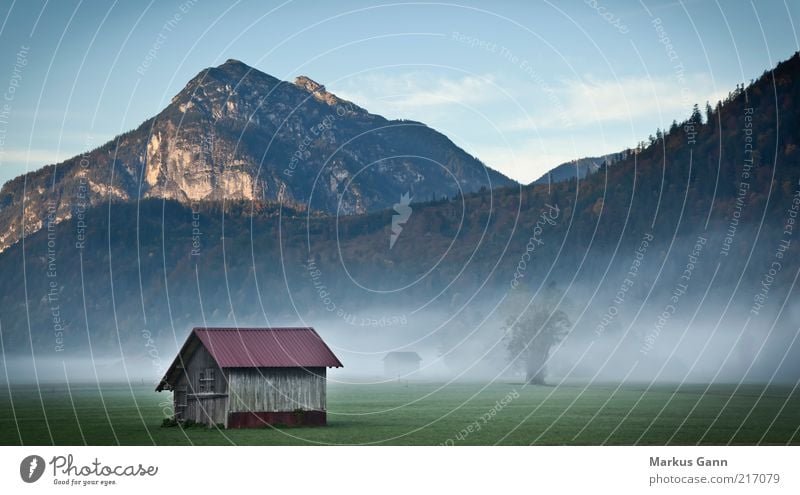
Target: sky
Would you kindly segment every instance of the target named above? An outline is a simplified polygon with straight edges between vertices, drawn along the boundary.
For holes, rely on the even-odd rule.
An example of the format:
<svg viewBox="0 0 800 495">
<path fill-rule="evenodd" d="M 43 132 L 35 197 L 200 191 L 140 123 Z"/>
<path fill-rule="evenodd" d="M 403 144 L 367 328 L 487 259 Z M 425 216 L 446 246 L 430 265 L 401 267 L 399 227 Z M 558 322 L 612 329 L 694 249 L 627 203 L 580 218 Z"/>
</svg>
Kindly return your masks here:
<svg viewBox="0 0 800 495">
<path fill-rule="evenodd" d="M 419 120 L 444 133 L 465 150 L 514 179 L 528 184 L 556 165 L 575 158 L 612 153 L 629 147 L 690 114 L 692 104 L 718 100 L 738 84 L 750 81 L 797 51 L 800 2 L 777 0 L 758 1 L 672 0 L 614 1 L 610 0 L 393 3 L 348 0 L 333 2 L 293 1 L 212 2 L 208 0 L 150 1 L 0 0 L 0 182 L 92 149 L 158 113 L 183 86 L 202 69 L 235 58 L 285 81 L 304 74 L 325 85 L 328 90 L 386 117 Z"/>
</svg>

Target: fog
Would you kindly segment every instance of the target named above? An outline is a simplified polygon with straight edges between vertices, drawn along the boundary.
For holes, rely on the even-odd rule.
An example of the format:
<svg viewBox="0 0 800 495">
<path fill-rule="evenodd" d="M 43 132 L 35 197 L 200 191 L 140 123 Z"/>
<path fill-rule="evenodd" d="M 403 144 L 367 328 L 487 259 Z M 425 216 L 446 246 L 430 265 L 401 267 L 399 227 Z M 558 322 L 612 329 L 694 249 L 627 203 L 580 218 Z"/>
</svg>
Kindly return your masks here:
<svg viewBox="0 0 800 495">
<path fill-rule="evenodd" d="M 627 300 L 616 309 L 616 317 L 600 325 L 612 294 L 577 284 L 565 287 L 558 307 L 567 313 L 573 325 L 566 336 L 551 348 L 546 367 L 547 385 L 670 384 L 756 383 L 795 384 L 800 377 L 800 344 L 798 340 L 800 313 L 797 303 L 769 309 L 754 318 L 742 304 L 729 304 L 717 295 L 682 299 L 666 321 L 659 320 L 669 299 L 668 294 Z M 509 348 L 505 324 L 519 316 L 520 306 L 510 304 L 510 291 L 494 290 L 473 299 L 469 304 L 455 308 L 375 307 L 352 313 L 359 318 L 345 321 L 333 313 L 314 318 L 269 323 L 274 326 L 314 326 L 345 366 L 340 369 L 331 369 L 328 376 L 332 383 L 384 383 L 398 381 L 432 381 L 525 382 L 525 376 Z M 11 383 L 94 383 L 119 382 L 153 386 L 165 372 L 190 329 L 181 329 L 181 333 L 163 332 L 150 346 L 128 345 L 112 349 L 85 349 L 65 355 L 49 353 L 7 355 L 0 370 L 2 380 Z M 391 352 L 416 352 L 421 359 L 419 368 L 388 373 L 383 359 Z M 532 291 L 513 295 L 524 302 L 536 293 Z M 261 322 L 239 322 L 240 326 L 265 325 Z"/>
<path fill-rule="evenodd" d="M 531 258 L 532 269 L 511 280 L 509 272 L 482 282 L 469 265 L 452 281 L 429 282 L 426 295 L 415 297 L 413 283 L 404 294 L 343 287 L 334 272 L 326 272 L 326 284 L 337 289 L 334 304 L 302 277 L 284 286 L 296 288 L 297 294 L 265 292 L 266 307 L 289 301 L 274 318 L 257 308 L 248 285 L 241 285 L 229 315 L 182 300 L 168 303 L 157 299 L 147 307 L 148 319 L 162 323 L 145 331 L 133 324 L 118 324 L 119 329 L 96 327 L 70 334 L 66 353 L 52 348 L 52 339 L 38 338 L 51 348 L 37 347 L 27 335 L 14 335 L 16 346 L 9 346 L 10 335 L 0 333 L 3 359 L 2 379 L 9 383 L 56 382 L 122 382 L 155 385 L 164 374 L 193 326 L 313 326 L 345 366 L 328 372 L 333 383 L 383 383 L 395 381 L 431 381 L 526 382 L 525 358 L 510 346 L 508 326 L 533 313 L 544 313 L 544 323 L 558 311 L 569 321 L 569 331 L 551 344 L 543 367 L 547 385 L 768 383 L 795 384 L 800 380 L 800 304 L 792 294 L 790 260 L 766 287 L 763 283 L 773 251 L 761 248 L 753 258 L 723 257 L 717 250 L 724 233 L 704 233 L 702 237 L 683 237 L 667 242 L 652 242 L 646 252 L 635 249 L 618 252 L 603 248 L 588 253 L 581 267 L 559 265 L 557 261 Z M 417 353 L 420 365 L 390 371 L 383 359 L 394 352 Z M 136 322 L 135 315 L 114 313 L 115 320 Z M 389 270 L 372 274 L 375 281 L 397 275 Z M 222 280 L 203 280 L 203 286 L 222 285 Z M 107 312 L 107 308 L 98 305 L 94 312 Z M 519 252 L 507 254 L 516 263 Z M 49 330 L 33 329 L 46 337 Z M 400 260 L 392 268 L 403 270 Z M 127 311 L 140 311 L 134 303 Z"/>
</svg>

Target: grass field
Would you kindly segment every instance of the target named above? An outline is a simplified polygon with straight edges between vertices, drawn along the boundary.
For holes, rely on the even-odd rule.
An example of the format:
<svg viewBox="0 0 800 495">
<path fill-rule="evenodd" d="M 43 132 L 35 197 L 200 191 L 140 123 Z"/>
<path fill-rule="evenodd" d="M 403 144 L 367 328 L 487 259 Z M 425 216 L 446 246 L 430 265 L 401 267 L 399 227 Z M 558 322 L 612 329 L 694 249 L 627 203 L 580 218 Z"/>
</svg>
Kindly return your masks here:
<svg viewBox="0 0 800 495">
<path fill-rule="evenodd" d="M 408 445 L 577 444 L 665 445 L 670 444 L 800 444 L 800 394 L 792 394 L 792 388 L 743 386 L 733 396 L 734 386 L 714 386 L 704 393 L 706 386 L 693 385 L 679 389 L 662 385 L 645 393 L 645 387 L 596 386 L 585 390 L 580 386 L 554 388 L 523 386 L 519 384 L 481 384 L 393 383 L 380 385 L 329 385 L 329 426 L 312 428 L 266 428 L 246 430 L 162 427 L 163 404 L 171 399 L 171 393 L 155 394 L 150 386 L 106 385 L 71 385 L 69 392 L 64 385 L 19 386 L 0 392 L 0 444 L 9 445 L 84 445 L 193 445 L 382 444 Z"/>
</svg>

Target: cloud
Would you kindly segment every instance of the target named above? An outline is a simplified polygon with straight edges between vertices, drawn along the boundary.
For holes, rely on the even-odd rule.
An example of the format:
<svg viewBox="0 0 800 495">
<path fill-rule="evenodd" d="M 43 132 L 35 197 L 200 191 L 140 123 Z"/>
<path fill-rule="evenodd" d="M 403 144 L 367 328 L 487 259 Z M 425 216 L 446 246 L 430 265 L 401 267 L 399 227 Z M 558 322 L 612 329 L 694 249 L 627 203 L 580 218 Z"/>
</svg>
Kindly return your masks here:
<svg viewBox="0 0 800 495">
<path fill-rule="evenodd" d="M 602 79 L 589 75 L 580 79 L 556 80 L 543 87 L 523 81 L 500 80 L 494 75 L 464 75 L 456 77 L 437 75 L 428 72 L 417 71 L 403 74 L 375 73 L 360 75 L 346 81 L 333 91 L 371 111 L 395 118 L 412 118 L 431 123 L 443 112 L 455 105 L 477 107 L 489 103 L 506 116 L 490 110 L 494 122 L 505 121 L 501 126 L 505 131 L 523 131 L 587 127 L 608 123 L 625 123 L 645 119 L 649 123 L 662 120 L 665 127 L 675 118 L 680 119 L 688 116 L 694 103 L 702 105 L 708 100 L 713 103 L 727 95 L 725 91 L 715 90 L 713 78 L 707 73 L 685 74 L 680 84 L 673 73 L 652 77 L 632 76 L 615 79 Z M 517 103 L 523 103 L 528 107 L 527 116 L 522 116 Z M 716 86 L 727 88 L 728 84 L 720 82 Z"/>
<path fill-rule="evenodd" d="M 445 133 L 458 144 L 477 156 L 489 166 L 525 183 L 534 180 L 555 166 L 573 159 L 620 151 L 656 132 L 656 127 L 668 127 L 673 119 L 680 120 L 688 116 L 694 103 L 714 102 L 726 94 L 714 91 L 714 82 L 710 75 L 702 73 L 686 74 L 681 85 L 672 73 L 651 77 L 632 76 L 608 79 L 588 75 L 578 79 L 556 79 L 539 84 L 526 79 L 501 78 L 491 75 L 438 74 L 422 71 L 401 74 L 371 73 L 350 78 L 332 91 L 372 111 L 393 118 L 409 118 L 422 121 Z M 729 84 L 719 81 L 717 87 L 729 88 Z"/>
<path fill-rule="evenodd" d="M 530 118 L 511 120 L 505 130 L 529 130 L 559 127 L 580 127 L 609 123 L 632 122 L 642 119 L 657 121 L 662 118 L 666 127 L 674 118 L 688 117 L 694 103 L 703 104 L 707 101 L 715 102 L 726 95 L 723 91 L 714 91 L 712 78 L 706 74 L 685 75 L 682 85 L 678 82 L 673 74 L 655 77 L 625 77 L 618 80 L 587 77 L 582 80 L 567 80 L 557 85 L 547 107 Z"/>
<path fill-rule="evenodd" d="M 499 92 L 492 76 L 477 76 L 469 75 L 453 78 L 444 77 L 422 72 L 412 72 L 399 75 L 392 75 L 384 73 L 372 73 L 348 79 L 342 86 L 332 90 L 339 96 L 355 102 L 373 112 L 381 113 L 407 119 L 410 113 L 454 105 L 474 106 L 494 100 Z"/>
</svg>

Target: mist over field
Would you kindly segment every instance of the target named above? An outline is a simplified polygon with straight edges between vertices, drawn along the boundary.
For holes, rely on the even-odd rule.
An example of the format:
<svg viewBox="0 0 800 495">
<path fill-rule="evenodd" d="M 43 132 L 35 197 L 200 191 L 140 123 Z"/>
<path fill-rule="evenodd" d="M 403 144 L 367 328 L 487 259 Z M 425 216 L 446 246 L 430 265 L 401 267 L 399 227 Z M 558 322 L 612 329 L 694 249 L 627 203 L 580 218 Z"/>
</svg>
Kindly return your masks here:
<svg viewBox="0 0 800 495">
<path fill-rule="evenodd" d="M 49 335 L 32 356 L 30 350 L 6 348 L 3 378 L 13 383 L 56 382 L 127 382 L 153 384 L 158 381 L 186 338 L 191 326 L 313 326 L 346 366 L 329 372 L 330 381 L 345 383 L 389 383 L 397 381 L 455 381 L 523 383 L 526 377 L 517 350 L 508 348 L 508 324 L 534 305 L 544 287 L 484 287 L 472 285 L 470 294 L 448 289 L 438 298 L 420 299 L 413 304 L 364 303 L 370 297 L 338 297 L 334 294 L 311 292 L 310 300 L 288 299 L 302 309 L 302 317 L 283 316 L 267 320 L 256 310 L 245 315 L 213 316 L 198 321 L 131 331 L 123 326 L 100 339 L 93 336 L 91 348 L 86 334 L 69 332 L 61 340 Z M 625 271 L 610 269 L 605 279 L 597 284 L 560 278 L 558 307 L 568 314 L 573 325 L 566 336 L 551 349 L 546 365 L 549 385 L 666 384 L 700 383 L 705 384 L 751 383 L 794 384 L 800 375 L 798 335 L 800 309 L 785 286 L 770 289 L 770 303 L 754 314 L 753 298 L 759 290 L 751 284 L 734 292 L 713 279 L 714 275 L 713 254 L 698 264 L 684 293 L 675 288 L 681 283 L 680 272 L 661 266 L 663 260 L 655 253 L 642 260 L 641 270 L 633 281 Z M 415 351 L 422 359 L 419 370 L 397 376 L 385 374 L 383 361 L 388 352 Z M 170 307 L 190 314 L 203 308 L 180 300 L 170 300 Z M 148 305 L 148 318 L 168 320 L 166 306 Z M 391 301 L 396 294 L 369 294 L 373 300 Z M 682 258 L 692 244 L 678 241 L 676 249 Z M 630 251 L 622 260 L 628 264 L 637 257 Z M 593 259 L 607 261 L 611 257 L 599 255 Z M 63 345 L 63 352 L 47 346 Z"/>
<path fill-rule="evenodd" d="M 597 217 L 576 214 L 575 200 L 538 189 L 497 191 L 492 200 L 510 207 L 484 210 L 485 194 L 410 204 L 412 213 L 392 246 L 392 215 L 381 212 L 352 220 L 315 218 L 289 212 L 257 219 L 247 206 L 225 211 L 209 206 L 190 209 L 171 202 L 143 202 L 140 206 L 112 205 L 109 216 L 102 210 L 87 213 L 87 244 L 80 249 L 61 241 L 54 256 L 28 256 L 22 266 L 17 246 L 4 253 L 6 278 L 2 335 L 5 379 L 12 383 L 59 382 L 129 382 L 152 385 L 160 379 L 193 327 L 313 326 L 346 366 L 329 371 L 332 383 L 444 382 L 525 383 L 529 378 L 525 354 L 556 312 L 564 312 L 568 327 L 538 364 L 548 385 L 669 384 L 795 384 L 798 379 L 800 311 L 792 295 L 797 265 L 794 243 L 784 247 L 785 224 L 774 222 L 740 226 L 733 236 L 719 226 L 698 234 L 677 215 L 639 233 L 619 230 L 622 225 L 599 209 Z M 77 224 L 66 222 L 28 239 L 28 252 L 47 252 L 53 239 L 70 239 Z M 421 358 L 419 370 L 387 374 L 383 361 L 388 352 L 416 352 Z M 545 318 L 528 327 L 521 346 L 512 344 L 512 325 L 534 314 Z M 791 219 L 794 196 L 789 195 L 777 212 Z M 592 189 L 592 183 L 561 184 L 567 194 L 576 185 L 578 195 Z M 135 231 L 127 228 L 136 211 L 146 220 Z M 747 256 L 729 257 L 727 245 L 732 236 L 735 248 Z M 633 195 L 628 200 L 645 203 L 649 198 Z M 585 232 L 593 233 L 587 242 L 578 242 Z M 461 205 L 465 214 L 449 214 Z"/>
</svg>

